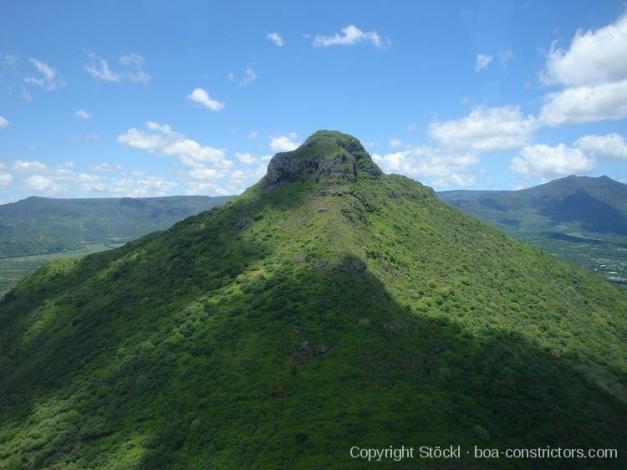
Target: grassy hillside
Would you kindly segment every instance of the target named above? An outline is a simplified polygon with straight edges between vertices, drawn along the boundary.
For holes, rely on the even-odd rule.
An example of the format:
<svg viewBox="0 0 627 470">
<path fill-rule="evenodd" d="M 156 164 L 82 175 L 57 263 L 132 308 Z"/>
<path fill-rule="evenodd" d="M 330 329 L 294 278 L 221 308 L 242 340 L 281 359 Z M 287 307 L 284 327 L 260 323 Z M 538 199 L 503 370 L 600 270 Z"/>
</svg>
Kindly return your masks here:
<svg viewBox="0 0 627 470">
<path fill-rule="evenodd" d="M 0 205 L 0 258 L 47 254 L 79 249 L 88 244 L 122 241 L 127 241 L 153 231 L 167 228 L 176 222 L 186 217 L 225 203 L 230 197 L 180 196 L 178 197 L 145 198 L 52 199 L 37 197 L 32 197 L 13 203 Z"/>
<path fill-rule="evenodd" d="M 0 468 L 363 468 L 364 462 L 350 459 L 350 446 L 417 445 L 515 447 L 625 448 L 627 441 L 627 353 L 625 349 L 627 293 L 569 264 L 558 260 L 442 203 L 432 190 L 404 177 L 381 175 L 356 140 L 340 133 L 318 132 L 297 151 L 275 156 L 267 177 L 227 205 L 184 220 L 168 230 L 83 259 L 54 261 L 23 281 L 5 297 L 0 306 Z M 462 462 L 415 461 L 382 467 L 408 468 L 444 465 L 507 468 L 533 468 L 529 461 L 472 462 L 465 455 Z M 542 468 L 594 468 L 582 461 L 542 461 Z M 598 468 L 626 468 L 623 454 L 619 460 L 603 462 Z"/>
<path fill-rule="evenodd" d="M 438 193 L 443 200 L 470 214 L 495 225 L 519 239 L 533 244 L 559 256 L 576 262 L 589 270 L 600 272 L 605 277 L 616 278 L 627 277 L 627 186 L 607 177 L 579 177 L 571 176 L 528 189 L 516 191 L 450 191 Z"/>
</svg>

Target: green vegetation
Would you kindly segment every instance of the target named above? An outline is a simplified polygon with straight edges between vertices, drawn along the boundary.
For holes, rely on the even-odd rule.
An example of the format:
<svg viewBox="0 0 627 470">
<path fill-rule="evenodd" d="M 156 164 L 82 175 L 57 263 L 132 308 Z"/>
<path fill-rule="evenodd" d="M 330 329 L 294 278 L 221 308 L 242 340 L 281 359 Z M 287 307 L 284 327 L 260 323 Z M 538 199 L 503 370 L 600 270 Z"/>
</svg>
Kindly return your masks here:
<svg viewBox="0 0 627 470">
<path fill-rule="evenodd" d="M 79 256 L 120 246 L 127 241 L 157 230 L 163 230 L 186 217 L 226 203 L 231 197 L 180 196 L 176 197 L 149 198 L 55 199 L 33 197 L 13 203 L 0 206 L 0 295 L 13 286 L 22 278 L 52 259 Z"/>
<path fill-rule="evenodd" d="M 122 246 L 120 243 L 110 243 L 108 244 L 94 244 L 86 245 L 81 249 L 50 254 L 33 255 L 29 256 L 6 258 L 0 258 L 0 295 L 10 289 L 20 280 L 52 260 L 62 257 L 78 257 Z"/>
<path fill-rule="evenodd" d="M 615 181 L 607 177 L 581 177 L 571 176 L 528 189 L 516 191 L 449 191 L 437 193 L 441 199 L 470 214 L 501 228 L 520 240 L 533 244 L 551 253 L 579 264 L 588 270 L 597 272 L 606 278 L 627 278 L 627 185 Z"/>
<path fill-rule="evenodd" d="M 598 468 L 625 468 L 627 407 L 626 292 L 582 270 L 520 242 L 440 201 L 432 190 L 406 178 L 361 169 L 355 139 L 342 135 L 316 134 L 309 139 L 309 165 L 286 166 L 284 160 L 269 166 L 277 178 L 263 180 L 227 205 L 187 219 L 161 233 L 149 235 L 118 248 L 79 259 L 57 259 L 25 279 L 4 297 L 0 306 L 0 468 L 363 468 L 364 462 L 350 460 L 349 447 L 385 447 L 392 444 L 510 447 L 619 448 L 620 460 L 602 462 Z M 476 468 L 530 468 L 533 461 L 479 462 Z M 583 461 L 542 461 L 542 468 L 592 468 Z M 444 465 L 477 465 L 473 462 L 412 461 L 406 467 Z M 340 155 L 338 167 L 319 167 Z"/>
<path fill-rule="evenodd" d="M 177 196 L 176 197 L 142 198 L 55 199 L 36 197 L 32 197 L 13 203 L 0 205 L 0 258 L 28 256 L 39 254 L 48 254 L 80 249 L 89 244 L 124 242 L 157 230 L 161 230 L 184 218 L 225 203 L 231 197 Z"/>
</svg>

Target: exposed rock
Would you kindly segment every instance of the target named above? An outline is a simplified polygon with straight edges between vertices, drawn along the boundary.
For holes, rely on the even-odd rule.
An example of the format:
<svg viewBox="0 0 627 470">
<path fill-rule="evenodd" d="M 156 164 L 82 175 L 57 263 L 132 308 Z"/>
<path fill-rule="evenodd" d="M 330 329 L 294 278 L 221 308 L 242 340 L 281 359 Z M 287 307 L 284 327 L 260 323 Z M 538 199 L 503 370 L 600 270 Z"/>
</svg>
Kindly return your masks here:
<svg viewBox="0 0 627 470">
<path fill-rule="evenodd" d="M 292 180 L 312 180 L 316 182 L 338 182 L 355 180 L 360 172 L 375 177 L 380 175 L 381 171 L 372 160 L 359 141 L 351 136 L 331 131 L 319 131 L 313 135 L 296 150 L 276 154 L 270 162 L 265 179 L 267 185 L 273 185 Z"/>
</svg>

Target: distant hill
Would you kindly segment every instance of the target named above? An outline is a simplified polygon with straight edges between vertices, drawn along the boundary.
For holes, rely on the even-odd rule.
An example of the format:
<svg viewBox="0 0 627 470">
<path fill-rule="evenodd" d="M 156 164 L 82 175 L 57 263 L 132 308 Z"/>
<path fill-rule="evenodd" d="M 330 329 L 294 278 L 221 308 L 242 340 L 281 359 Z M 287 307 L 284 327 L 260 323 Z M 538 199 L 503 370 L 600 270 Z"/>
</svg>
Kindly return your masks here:
<svg viewBox="0 0 627 470">
<path fill-rule="evenodd" d="M 0 468 L 51 469 L 166 469 L 559 468 L 627 468 L 627 352 L 625 348 L 627 292 L 575 266 L 519 241 L 439 200 L 431 189 L 403 176 L 382 174 L 358 140 L 348 135 L 327 131 L 314 134 L 295 151 L 275 154 L 264 178 L 225 206 L 190 217 L 167 230 L 142 237 L 119 248 L 76 259 L 55 260 L 22 281 L 0 300 Z M 618 449 L 618 458 L 592 461 L 580 459 L 472 460 L 473 445 L 485 449 Z M 459 459 L 369 463 L 351 458 L 350 448 L 384 449 L 399 446 L 463 446 Z"/>
<path fill-rule="evenodd" d="M 55 199 L 38 197 L 32 197 L 13 203 L 0 205 L 0 258 L 56 253 L 78 249 L 86 245 L 109 242 L 125 242 L 153 231 L 166 229 L 179 220 L 225 203 L 231 197 L 183 196 L 172 197 L 136 198 Z"/>
<path fill-rule="evenodd" d="M 590 269 L 605 272 L 606 276 L 618 281 L 627 269 L 627 186 L 608 177 L 584 177 L 570 176 L 538 186 L 518 191 L 447 191 L 438 193 L 440 198 L 465 212 L 496 225 L 522 240 L 533 243 L 555 254 L 572 260 Z"/>
</svg>

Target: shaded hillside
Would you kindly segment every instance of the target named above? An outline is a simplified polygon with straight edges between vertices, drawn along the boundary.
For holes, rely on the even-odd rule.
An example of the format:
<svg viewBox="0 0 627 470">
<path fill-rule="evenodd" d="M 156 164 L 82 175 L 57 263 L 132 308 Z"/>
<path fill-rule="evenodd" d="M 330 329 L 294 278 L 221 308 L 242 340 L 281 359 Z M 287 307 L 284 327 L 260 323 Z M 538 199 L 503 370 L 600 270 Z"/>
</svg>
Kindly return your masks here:
<svg viewBox="0 0 627 470">
<path fill-rule="evenodd" d="M 356 138 L 333 132 L 317 132 L 295 151 L 274 156 L 266 178 L 226 205 L 187 219 L 164 232 L 147 236 L 115 250 L 46 265 L 6 295 L 0 307 L 0 466 L 27 468 L 363 468 L 364 462 L 350 459 L 350 446 L 416 445 L 511 447 L 625 448 L 627 443 L 626 338 L 627 293 L 585 272 L 520 242 L 440 201 L 431 189 L 402 176 L 382 175 Z M 465 455 L 462 462 L 408 461 L 407 468 L 445 464 L 500 468 L 529 468 L 529 461 L 472 462 Z M 581 461 L 542 461 L 542 468 L 577 468 Z M 620 460 L 603 462 L 603 468 L 625 468 L 623 455 Z"/>
<path fill-rule="evenodd" d="M 126 241 L 156 230 L 162 230 L 185 218 L 226 202 L 230 197 L 179 196 L 175 197 L 141 198 L 54 199 L 37 197 L 32 197 L 13 203 L 0 205 L 0 258 L 52 253 L 78 249 L 84 245 L 109 242 Z"/>
<path fill-rule="evenodd" d="M 579 177 L 572 176 L 527 189 L 516 191 L 447 191 L 438 193 L 440 198 L 466 212 L 493 224 L 520 239 L 534 244 L 554 254 L 574 261 L 591 270 L 601 270 L 606 276 L 627 274 L 627 186 L 607 177 Z"/>
</svg>

